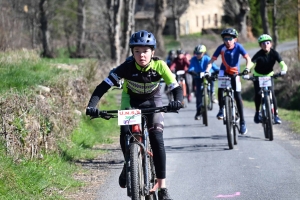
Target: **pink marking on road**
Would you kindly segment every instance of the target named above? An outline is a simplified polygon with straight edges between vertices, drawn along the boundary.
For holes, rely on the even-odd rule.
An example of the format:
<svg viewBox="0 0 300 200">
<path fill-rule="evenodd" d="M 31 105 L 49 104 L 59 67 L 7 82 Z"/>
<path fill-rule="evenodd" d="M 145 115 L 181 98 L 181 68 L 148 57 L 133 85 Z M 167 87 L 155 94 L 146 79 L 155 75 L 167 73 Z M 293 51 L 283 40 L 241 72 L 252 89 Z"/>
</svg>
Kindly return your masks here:
<svg viewBox="0 0 300 200">
<path fill-rule="evenodd" d="M 236 192 L 235 194 L 223 195 L 219 195 L 215 197 L 217 198 L 230 198 L 235 197 L 240 195 L 240 192 Z"/>
</svg>

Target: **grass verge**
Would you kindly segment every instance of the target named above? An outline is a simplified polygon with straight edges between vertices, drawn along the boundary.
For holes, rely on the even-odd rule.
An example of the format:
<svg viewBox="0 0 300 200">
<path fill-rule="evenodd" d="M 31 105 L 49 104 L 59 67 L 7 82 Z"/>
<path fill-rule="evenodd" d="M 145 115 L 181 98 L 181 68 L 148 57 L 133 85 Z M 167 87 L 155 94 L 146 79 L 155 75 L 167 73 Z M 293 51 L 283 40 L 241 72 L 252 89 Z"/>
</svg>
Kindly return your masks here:
<svg viewBox="0 0 300 200">
<path fill-rule="evenodd" d="M 106 120 L 98 118 L 92 120 L 86 116 L 82 116 L 79 126 L 75 129 L 71 135 L 71 141 L 73 142 L 71 147 L 65 144 L 60 144 L 63 151 L 63 153 L 67 160 L 91 159 L 96 157 L 99 154 L 106 152 L 102 150 L 96 150 L 92 147 L 97 144 L 104 144 L 102 143 L 108 144 L 114 142 L 111 138 L 119 135 L 119 127 L 116 119 Z M 105 100 L 100 102 L 101 110 L 115 110 L 119 108 L 117 105 L 115 96 L 120 95 L 120 90 L 111 90 L 104 96 Z"/>
</svg>

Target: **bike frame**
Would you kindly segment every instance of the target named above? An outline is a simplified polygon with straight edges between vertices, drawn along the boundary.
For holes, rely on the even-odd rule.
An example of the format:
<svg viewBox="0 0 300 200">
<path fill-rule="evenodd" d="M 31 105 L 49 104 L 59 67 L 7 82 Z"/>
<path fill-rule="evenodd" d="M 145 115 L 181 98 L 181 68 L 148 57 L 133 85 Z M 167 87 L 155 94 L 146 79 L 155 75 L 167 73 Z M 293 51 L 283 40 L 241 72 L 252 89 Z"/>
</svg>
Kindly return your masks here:
<svg viewBox="0 0 300 200">
<path fill-rule="evenodd" d="M 238 136 L 236 130 L 240 131 L 239 124 L 238 126 L 237 119 L 237 110 L 235 101 L 234 96 L 234 91 L 231 86 L 231 79 L 235 78 L 237 75 L 241 75 L 242 74 L 238 74 L 231 77 L 228 76 L 218 77 L 219 83 L 219 88 L 223 88 L 223 94 L 222 98 L 223 104 L 223 124 L 226 125 L 227 136 L 229 149 L 233 149 L 235 144 L 236 146 L 237 144 Z M 232 116 L 228 116 L 228 114 L 230 115 Z"/>
<path fill-rule="evenodd" d="M 275 111 L 274 110 L 273 98 L 272 93 L 270 88 L 271 84 L 271 79 L 270 75 L 265 77 L 252 77 L 248 79 L 254 81 L 259 81 L 260 90 L 259 92 L 261 96 L 261 108 L 260 108 L 262 116 L 262 124 L 264 131 L 265 138 L 270 140 L 271 142 L 273 139 L 273 128 Z M 273 75 L 274 79 L 280 76 L 280 73 L 276 73 L 278 74 Z"/>
<path fill-rule="evenodd" d="M 142 122 L 143 123 L 139 124 L 130 125 L 131 134 L 126 134 L 125 140 L 126 154 L 125 159 L 126 163 L 127 185 L 127 195 L 131 197 L 131 190 L 130 163 L 130 155 L 129 150 L 132 143 L 138 144 L 140 146 L 142 154 L 143 160 L 144 181 L 144 187 L 142 190 L 142 194 L 143 196 L 148 195 L 150 194 L 150 190 L 154 188 L 150 188 L 149 171 L 149 167 L 148 169 L 149 163 L 148 164 L 149 158 L 149 156 L 153 157 L 153 155 L 150 149 L 149 150 L 148 139 L 148 130 L 146 124 L 146 120 L 144 115 L 142 115 Z"/>
<path fill-rule="evenodd" d="M 127 196 L 132 197 L 132 199 L 136 199 L 137 197 L 133 197 L 133 191 L 132 187 L 135 187 L 136 193 L 138 192 L 138 196 L 141 195 L 143 198 L 155 200 L 156 196 L 155 192 L 158 188 L 158 184 L 154 182 L 156 177 L 155 173 L 153 159 L 152 160 L 153 155 L 148 138 L 148 132 L 146 116 L 144 115 L 149 114 L 163 112 L 174 112 L 179 113 L 176 111 L 170 111 L 168 106 L 162 106 L 164 107 L 147 108 L 143 108 L 138 110 L 142 118 L 141 123 L 136 123 L 131 124 L 129 123 L 130 119 L 125 123 L 129 125 L 130 134 L 126 134 L 125 139 L 125 144 L 126 150 L 125 155 L 127 184 Z M 130 181 L 135 180 L 135 178 L 131 179 L 132 174 L 131 174 L 133 166 L 137 166 L 139 171 L 140 169 L 139 164 L 142 164 L 143 182 L 144 183 L 140 183 L 142 177 L 138 176 L 139 180 L 137 181 L 139 185 L 136 185 Z M 99 111 L 99 117 L 106 119 L 117 118 L 119 116 L 115 114 L 119 112 L 118 110 L 110 110 L 108 111 Z M 142 153 L 137 156 L 142 158 L 142 163 L 131 163 L 131 150 L 135 148 L 138 145 L 138 152 Z M 91 118 L 96 118 L 95 116 Z M 136 188 L 139 187 L 139 189 Z"/>
</svg>

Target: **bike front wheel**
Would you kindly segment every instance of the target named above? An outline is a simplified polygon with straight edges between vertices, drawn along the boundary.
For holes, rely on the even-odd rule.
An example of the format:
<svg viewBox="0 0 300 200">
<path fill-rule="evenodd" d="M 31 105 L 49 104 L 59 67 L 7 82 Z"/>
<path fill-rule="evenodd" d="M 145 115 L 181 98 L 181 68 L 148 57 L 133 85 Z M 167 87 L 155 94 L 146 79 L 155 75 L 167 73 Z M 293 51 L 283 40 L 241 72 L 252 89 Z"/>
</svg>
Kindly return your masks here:
<svg viewBox="0 0 300 200">
<path fill-rule="evenodd" d="M 232 105 L 231 98 L 229 96 L 225 96 L 225 106 L 226 128 L 227 136 L 229 149 L 233 149 L 234 147 L 234 135 L 233 131 L 232 114 Z"/>
<path fill-rule="evenodd" d="M 208 110 L 213 110 L 213 94 L 210 89 L 208 92 L 208 105 L 207 106 Z"/>
<path fill-rule="evenodd" d="M 145 200 L 145 198 L 142 194 L 144 185 L 144 178 L 143 161 L 142 156 L 143 158 L 141 147 L 136 143 L 132 143 L 130 146 L 130 163 L 131 183 L 131 199 L 134 200 Z"/>
<path fill-rule="evenodd" d="M 203 124 L 205 124 L 205 126 L 208 126 L 208 117 L 207 113 L 208 107 L 208 99 L 207 86 L 205 86 L 203 92 L 203 99 L 202 114 Z"/>
<path fill-rule="evenodd" d="M 270 100 L 270 98 L 267 94 L 264 98 L 266 111 L 266 129 L 268 137 L 268 138 L 271 142 L 273 139 L 273 125 L 272 120 L 273 122 L 272 115 Z"/>
</svg>

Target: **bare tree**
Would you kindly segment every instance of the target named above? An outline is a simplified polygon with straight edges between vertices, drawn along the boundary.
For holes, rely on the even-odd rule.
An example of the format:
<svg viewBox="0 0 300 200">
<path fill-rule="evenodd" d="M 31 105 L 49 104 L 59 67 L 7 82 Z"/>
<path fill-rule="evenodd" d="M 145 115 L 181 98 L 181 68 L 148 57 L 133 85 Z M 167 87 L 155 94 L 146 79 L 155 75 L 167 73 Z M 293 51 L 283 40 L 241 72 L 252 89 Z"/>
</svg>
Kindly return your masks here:
<svg viewBox="0 0 300 200">
<path fill-rule="evenodd" d="M 84 53 L 85 35 L 86 21 L 85 4 L 85 0 L 78 0 L 77 15 L 77 35 L 76 52 L 76 57 L 85 57 Z"/>
<path fill-rule="evenodd" d="M 131 54 L 130 53 L 128 42 L 130 38 L 130 36 L 134 33 L 135 29 L 135 22 L 134 17 L 136 0 L 125 0 L 124 18 L 124 22 L 122 42 L 123 49 L 124 54 L 122 55 L 121 56 L 123 60 L 125 56 L 126 57 L 127 57 Z M 123 55 L 124 57 L 122 57 Z"/>
<path fill-rule="evenodd" d="M 261 3 L 260 8 L 261 20 L 262 18 L 263 31 L 265 34 L 269 34 L 270 33 L 269 28 L 268 15 L 267 0 L 261 0 L 260 3 Z"/>
<path fill-rule="evenodd" d="M 225 0 L 224 6 L 224 12 L 225 14 L 224 21 L 230 25 L 230 26 L 234 26 L 238 30 L 240 37 L 240 38 L 245 40 L 247 37 L 247 30 L 246 17 L 250 9 L 248 0 Z"/>
<path fill-rule="evenodd" d="M 162 34 L 165 26 L 166 21 L 165 12 L 167 4 L 167 0 L 156 0 L 155 3 L 154 23 L 154 28 L 155 26 L 154 33 L 156 37 L 156 44 L 157 44 L 156 54 L 160 56 L 164 56 L 165 52 L 164 47 L 164 42 Z"/>
<path fill-rule="evenodd" d="M 43 51 L 41 55 L 43 57 L 53 58 L 54 56 L 50 49 L 50 43 L 49 41 L 50 37 L 50 33 L 48 29 L 48 25 L 47 10 L 47 0 L 40 0 L 39 4 L 40 14 L 40 26 L 42 34 L 42 41 Z"/>
<path fill-rule="evenodd" d="M 273 20 L 273 31 L 272 29 L 273 35 L 273 47 L 275 50 L 278 42 L 278 33 L 277 18 L 277 0 L 274 0 L 273 3 L 272 22 Z"/>
<path fill-rule="evenodd" d="M 175 30 L 174 35 L 174 39 L 179 42 L 180 34 L 179 17 L 184 13 L 189 6 L 189 0 L 168 0 L 167 4 L 169 8 L 170 6 L 172 10 L 172 13 Z"/>
<path fill-rule="evenodd" d="M 107 0 L 107 16 L 109 21 L 108 26 L 108 32 L 110 43 L 111 49 L 111 53 L 110 58 L 118 65 L 120 62 L 121 42 L 120 44 L 120 32 L 121 28 L 120 27 L 120 23 L 121 13 L 123 5 L 123 0 L 118 0 L 110 1 L 112 0 Z"/>
</svg>

